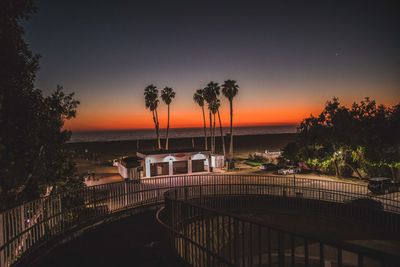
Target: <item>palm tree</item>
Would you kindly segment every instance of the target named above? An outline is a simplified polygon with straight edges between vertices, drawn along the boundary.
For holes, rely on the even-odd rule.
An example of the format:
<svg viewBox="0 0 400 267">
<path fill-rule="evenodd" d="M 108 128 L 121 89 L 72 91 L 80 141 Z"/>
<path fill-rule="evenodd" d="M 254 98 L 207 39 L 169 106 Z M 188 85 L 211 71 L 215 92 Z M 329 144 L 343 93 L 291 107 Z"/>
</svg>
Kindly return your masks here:
<svg viewBox="0 0 400 267">
<path fill-rule="evenodd" d="M 235 80 L 226 80 L 222 86 L 222 92 L 225 97 L 228 98 L 230 105 L 230 139 L 229 156 L 229 160 L 232 161 L 233 157 L 233 99 L 238 93 L 239 86 L 238 85 Z"/>
<path fill-rule="evenodd" d="M 164 87 L 166 88 L 162 89 L 161 94 L 162 101 L 167 105 L 168 111 L 167 125 L 166 136 L 166 142 L 165 149 L 168 150 L 169 144 L 169 136 L 170 118 L 170 105 L 172 101 L 173 98 L 175 98 L 175 93 L 171 87 Z"/>
<path fill-rule="evenodd" d="M 225 140 L 223 132 L 221 118 L 219 109 L 220 107 L 220 101 L 221 100 L 217 99 L 218 103 L 217 105 L 218 105 L 217 113 L 219 122 L 220 130 L 221 139 L 223 152 L 224 158 L 226 155 Z"/>
<path fill-rule="evenodd" d="M 159 123 L 157 109 L 159 101 L 158 98 L 158 89 L 152 84 L 148 86 L 147 86 L 144 91 L 145 103 L 146 108 L 150 110 L 151 111 L 153 116 L 153 120 L 155 127 L 157 139 L 157 148 L 161 150 L 161 145 L 159 131 Z"/>
<path fill-rule="evenodd" d="M 193 96 L 193 98 L 194 102 L 198 104 L 202 109 L 203 119 L 204 130 L 205 144 L 205 150 L 208 150 L 208 144 L 206 128 L 206 123 L 204 107 L 204 90 L 202 89 L 198 89 Z"/>
<path fill-rule="evenodd" d="M 215 131 L 216 121 L 215 117 L 217 112 L 220 105 L 220 103 L 219 99 L 216 99 L 209 104 L 209 109 L 211 113 L 213 118 L 212 135 L 212 140 L 214 149 L 215 149 Z M 214 153 L 216 151 L 213 151 L 213 152 Z"/>
<path fill-rule="evenodd" d="M 205 100 L 208 104 L 209 114 L 210 127 L 211 145 L 211 152 L 215 154 L 215 141 L 213 133 L 213 125 L 212 110 L 211 106 L 216 100 L 220 94 L 220 89 L 219 84 L 212 81 L 207 84 L 207 85 L 204 89 L 204 93 L 203 95 Z"/>
<path fill-rule="evenodd" d="M 221 137 L 221 141 L 223 153 L 224 157 L 226 152 L 225 149 L 225 144 L 223 132 L 222 125 L 219 108 L 220 108 L 221 104 L 220 99 L 216 98 L 210 105 L 210 108 L 213 115 L 213 119 L 214 121 L 213 125 L 213 129 L 214 147 L 215 145 L 215 128 L 216 120 L 215 115 L 217 114 L 219 122 L 220 133 Z"/>
</svg>

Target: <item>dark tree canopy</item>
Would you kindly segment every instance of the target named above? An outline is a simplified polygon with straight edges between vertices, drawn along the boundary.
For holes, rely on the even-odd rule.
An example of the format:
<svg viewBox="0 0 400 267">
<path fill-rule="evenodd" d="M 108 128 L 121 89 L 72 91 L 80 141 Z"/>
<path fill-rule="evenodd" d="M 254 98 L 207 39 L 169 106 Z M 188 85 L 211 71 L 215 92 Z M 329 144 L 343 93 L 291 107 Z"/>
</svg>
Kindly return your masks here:
<svg viewBox="0 0 400 267">
<path fill-rule="evenodd" d="M 41 90 L 35 88 L 34 82 L 39 65 L 38 61 L 39 56 L 31 52 L 28 45 L 23 38 L 24 31 L 20 23 L 30 18 L 36 11 L 32 0 L 5 0 L 0 2 L 0 139 L 0 191 L 1 201 L 0 209 L 4 208 L 10 201 L 24 201 L 34 198 L 48 190 L 73 185 L 82 186 L 81 180 L 74 178 L 75 168 L 65 148 L 65 144 L 70 137 L 70 132 L 63 129 L 64 121 L 74 117 L 79 102 L 74 99 L 72 94 L 65 94 L 60 86 L 49 96 L 44 96 Z"/>
<path fill-rule="evenodd" d="M 289 144 L 284 150 L 283 155 L 289 160 L 298 162 L 303 161 L 318 169 L 332 170 L 338 176 L 348 176 L 354 173 L 359 178 L 375 176 L 386 176 L 391 175 L 394 179 L 398 178 L 398 171 L 400 167 L 400 119 L 400 104 L 390 107 L 386 107 L 382 105 L 377 105 L 375 101 L 367 98 L 359 103 L 354 103 L 350 109 L 342 105 L 335 97 L 332 101 L 328 101 L 324 109 L 318 117 L 311 116 L 303 120 L 298 129 L 298 137 L 295 144 Z"/>
</svg>

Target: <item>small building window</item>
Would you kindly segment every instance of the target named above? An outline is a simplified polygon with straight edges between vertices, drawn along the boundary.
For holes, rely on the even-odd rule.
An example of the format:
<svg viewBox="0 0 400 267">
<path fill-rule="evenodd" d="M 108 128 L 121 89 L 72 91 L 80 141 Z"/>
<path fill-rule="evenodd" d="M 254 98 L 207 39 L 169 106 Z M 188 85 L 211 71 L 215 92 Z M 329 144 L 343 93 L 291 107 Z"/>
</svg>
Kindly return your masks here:
<svg viewBox="0 0 400 267">
<path fill-rule="evenodd" d="M 176 161 L 174 162 L 173 163 L 173 174 L 187 174 L 188 172 L 188 162 L 186 161 Z"/>
<path fill-rule="evenodd" d="M 201 160 L 192 160 L 192 172 L 202 172 L 206 171 L 205 166 L 205 160 L 203 159 L 199 159 Z"/>
<path fill-rule="evenodd" d="M 162 162 L 158 163 L 151 163 L 150 167 L 151 169 L 151 177 L 155 176 L 168 175 L 169 175 L 169 163 L 167 162 Z"/>
</svg>

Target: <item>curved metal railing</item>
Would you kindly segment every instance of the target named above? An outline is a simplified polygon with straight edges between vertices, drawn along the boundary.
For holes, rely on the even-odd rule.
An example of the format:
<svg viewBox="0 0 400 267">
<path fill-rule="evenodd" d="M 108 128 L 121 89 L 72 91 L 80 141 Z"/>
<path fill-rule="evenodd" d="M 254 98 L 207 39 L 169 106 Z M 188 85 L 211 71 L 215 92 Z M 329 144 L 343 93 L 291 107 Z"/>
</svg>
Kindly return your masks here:
<svg viewBox="0 0 400 267">
<path fill-rule="evenodd" d="M 339 191 L 300 187 L 263 184 L 227 184 L 223 185 L 205 185 L 189 186 L 170 190 L 165 193 L 165 206 L 157 212 L 157 220 L 170 231 L 172 245 L 184 261 L 192 266 L 352 266 L 357 267 L 368 266 L 395 267 L 400 261 L 400 254 L 393 254 L 352 243 L 332 240 L 324 240 L 314 237 L 280 229 L 248 217 L 239 215 L 233 212 L 244 211 L 253 205 L 270 204 L 294 208 L 307 208 L 316 209 L 334 216 L 363 220 L 363 222 L 373 225 L 379 225 L 392 234 L 392 238 L 396 239 L 400 232 L 400 215 L 381 210 L 377 207 L 361 207 L 352 205 L 353 196 Z M 253 202 L 261 198 L 261 202 Z"/>
<path fill-rule="evenodd" d="M 324 198 L 334 199 L 338 196 L 334 194 L 328 195 L 332 192 L 340 192 L 343 196 L 341 200 L 367 197 L 379 201 L 387 212 L 400 213 L 400 201 L 395 198 L 387 198 L 367 195 L 368 191 L 366 186 L 358 184 L 301 178 L 276 176 L 238 175 L 225 175 L 188 175 L 143 179 L 140 184 L 132 182 L 120 182 L 89 187 L 76 191 L 63 192 L 55 194 L 23 204 L 0 213 L 0 266 L 10 266 L 17 263 L 20 259 L 55 237 L 64 233 L 98 221 L 114 214 L 148 206 L 161 205 L 164 201 L 163 195 L 168 189 L 201 185 L 257 185 L 262 184 L 288 189 L 287 194 L 296 193 L 294 189 L 308 188 L 313 190 L 303 196 L 304 198 L 315 197 L 319 194 L 324 194 Z"/>
</svg>

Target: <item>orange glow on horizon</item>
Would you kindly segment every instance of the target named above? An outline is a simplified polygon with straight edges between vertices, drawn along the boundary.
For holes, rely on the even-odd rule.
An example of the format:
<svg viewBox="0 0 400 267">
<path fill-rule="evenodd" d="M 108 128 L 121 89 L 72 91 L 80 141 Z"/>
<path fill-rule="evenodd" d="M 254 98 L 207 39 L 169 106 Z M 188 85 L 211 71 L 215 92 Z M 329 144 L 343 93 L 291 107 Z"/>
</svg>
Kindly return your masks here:
<svg viewBox="0 0 400 267">
<path fill-rule="evenodd" d="M 70 130 L 77 131 L 115 130 L 146 129 L 154 129 L 154 124 L 150 111 L 143 111 L 130 114 L 124 113 L 112 113 L 108 112 L 91 114 L 84 112 L 80 113 L 79 110 L 76 118 L 66 122 L 65 128 Z M 262 109 L 242 110 L 234 111 L 234 126 L 238 127 L 253 126 L 296 125 L 300 123 L 302 119 L 319 110 L 314 108 L 314 112 L 310 112 L 310 110 L 300 110 L 297 108 L 271 109 Z M 189 111 L 175 111 L 171 112 L 170 128 L 198 128 L 203 127 L 203 118 L 200 108 L 195 108 Z M 224 127 L 229 127 L 229 110 L 225 110 L 221 115 L 222 123 Z M 159 118 L 160 122 L 160 128 L 166 128 L 167 116 L 166 112 L 160 112 Z M 206 114 L 206 120 L 207 128 L 209 125 L 208 114 Z"/>
<path fill-rule="evenodd" d="M 329 88 L 330 93 L 321 94 L 306 88 L 300 88 L 292 93 L 287 93 L 288 89 L 281 88 L 281 92 L 272 94 L 268 91 L 251 87 L 252 89 L 245 87 L 247 92 L 240 93 L 234 101 L 233 119 L 234 127 L 249 126 L 292 125 L 297 125 L 305 118 L 312 114 L 317 115 L 323 110 L 325 103 L 333 97 L 334 88 Z M 114 96 L 103 95 L 94 100 L 91 95 L 82 97 L 81 104 L 78 108 L 77 117 L 66 122 L 65 128 L 74 131 L 126 130 L 139 129 L 153 129 L 154 125 L 151 112 L 145 109 L 141 95 L 121 95 Z M 202 109 L 193 102 L 191 93 L 182 90 L 182 94 L 178 94 L 171 107 L 170 128 L 198 128 L 203 127 Z M 229 103 L 223 96 L 220 110 L 223 127 L 229 126 Z M 159 116 L 160 128 L 165 128 L 167 123 L 167 108 L 161 101 L 158 111 Z M 399 99 L 394 96 L 376 97 L 371 97 L 386 105 L 395 105 Z M 340 98 L 342 104 L 349 107 L 354 101 L 358 102 L 364 98 L 354 95 Z M 206 112 L 206 124 L 209 124 L 207 107 Z M 349 88 L 344 88 L 349 92 L 355 92 Z M 270 92 L 277 92 L 276 88 Z M 370 95 L 367 91 L 364 95 Z"/>
</svg>

